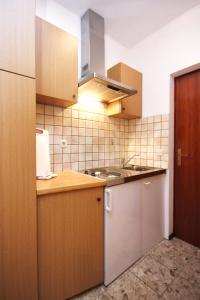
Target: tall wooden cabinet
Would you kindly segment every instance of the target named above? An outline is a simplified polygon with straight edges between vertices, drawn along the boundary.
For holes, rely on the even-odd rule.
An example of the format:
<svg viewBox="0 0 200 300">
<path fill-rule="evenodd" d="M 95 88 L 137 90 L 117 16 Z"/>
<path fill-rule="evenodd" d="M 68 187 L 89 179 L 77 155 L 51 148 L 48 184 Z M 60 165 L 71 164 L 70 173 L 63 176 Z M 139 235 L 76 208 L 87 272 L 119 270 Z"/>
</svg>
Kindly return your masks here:
<svg viewBox="0 0 200 300">
<path fill-rule="evenodd" d="M 29 78 L 13 74 L 8 72 L 0 71 L 0 138 L 1 142 L 0 153 L 1 160 L 0 169 L 1 197 L 0 195 L 0 218 L 1 222 L 0 239 L 0 299 L 7 300 L 25 300 L 29 299 L 33 300 L 37 299 L 37 291 L 36 264 L 37 260 L 36 247 L 36 208 L 35 185 L 35 133 L 34 129 L 35 125 L 35 81 Z"/>
<path fill-rule="evenodd" d="M 3 1 L 0 1 L 0 39 L 1 43 L 0 50 L 0 69 L 24 75 L 31 77 L 35 77 L 35 60 L 33 59 L 35 55 L 35 41 L 34 37 L 35 33 L 35 0 L 9 0 Z"/>
<path fill-rule="evenodd" d="M 36 20 L 36 80 L 37 102 L 42 103 L 66 107 L 77 102 L 78 84 L 78 42 L 75 37 L 59 28 L 37 17 Z"/>
<path fill-rule="evenodd" d="M 44 300 L 64 300 L 102 283 L 103 281 L 103 191 L 103 187 L 92 188 L 39 196 L 38 199 L 38 246 L 39 290 L 39 299 Z"/>
<path fill-rule="evenodd" d="M 1 1 L 0 8 L 0 35 L 1 39 L 0 56 L 0 150 L 0 258 L 0 299 L 5 300 L 37 300 L 37 256 L 36 233 L 36 206 L 35 165 L 35 79 L 30 77 L 35 77 L 35 67 L 34 44 L 35 39 L 34 30 L 35 1 L 11 0 Z"/>
<path fill-rule="evenodd" d="M 112 79 L 116 80 L 136 89 L 137 89 L 138 93 L 134 95 L 121 100 L 115 101 L 109 104 L 108 105 L 107 109 L 107 113 L 109 116 L 121 118 L 128 119 L 140 118 L 142 115 L 142 73 L 134 69 L 123 63 L 118 63 L 118 64 L 114 66 L 107 71 L 107 76 Z"/>
</svg>

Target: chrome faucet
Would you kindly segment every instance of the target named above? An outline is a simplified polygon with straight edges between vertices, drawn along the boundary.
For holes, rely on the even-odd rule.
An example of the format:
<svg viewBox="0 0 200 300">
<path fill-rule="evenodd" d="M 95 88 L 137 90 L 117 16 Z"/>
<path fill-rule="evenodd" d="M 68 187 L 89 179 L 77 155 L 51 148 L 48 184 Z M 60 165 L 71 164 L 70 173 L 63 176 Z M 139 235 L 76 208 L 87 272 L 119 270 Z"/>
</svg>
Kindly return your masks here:
<svg viewBox="0 0 200 300">
<path fill-rule="evenodd" d="M 136 154 L 132 155 L 129 159 L 128 157 L 127 162 L 124 157 L 124 159 L 122 159 L 122 164 L 124 168 L 133 158 L 134 158 L 141 155 L 138 154 Z"/>
</svg>

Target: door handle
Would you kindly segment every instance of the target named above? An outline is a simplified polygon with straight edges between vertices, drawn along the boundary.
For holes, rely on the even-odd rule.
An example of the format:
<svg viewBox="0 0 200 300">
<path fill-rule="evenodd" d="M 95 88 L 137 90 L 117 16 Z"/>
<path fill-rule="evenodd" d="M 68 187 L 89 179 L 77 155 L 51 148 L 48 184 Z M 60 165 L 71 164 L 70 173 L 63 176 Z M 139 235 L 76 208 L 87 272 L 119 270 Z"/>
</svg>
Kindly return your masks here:
<svg viewBox="0 0 200 300">
<path fill-rule="evenodd" d="M 107 212 L 111 212 L 112 208 L 111 192 L 111 191 L 110 189 L 106 189 L 105 192 L 106 196 L 105 194 L 105 209 Z"/>
<path fill-rule="evenodd" d="M 190 157 L 189 154 L 185 153 L 187 154 L 183 154 L 182 151 L 182 150 L 183 149 L 179 148 L 177 150 L 177 165 L 180 166 L 182 165 L 182 157 L 185 158 L 189 158 Z"/>
</svg>

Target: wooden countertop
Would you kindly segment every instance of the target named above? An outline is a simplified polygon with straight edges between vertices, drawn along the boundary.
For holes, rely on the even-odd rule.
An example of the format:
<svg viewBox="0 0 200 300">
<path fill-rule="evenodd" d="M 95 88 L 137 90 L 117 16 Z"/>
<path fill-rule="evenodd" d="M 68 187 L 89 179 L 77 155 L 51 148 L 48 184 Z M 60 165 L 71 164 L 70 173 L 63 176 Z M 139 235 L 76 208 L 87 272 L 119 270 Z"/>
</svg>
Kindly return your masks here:
<svg viewBox="0 0 200 300">
<path fill-rule="evenodd" d="M 36 183 L 37 195 L 42 195 L 56 193 L 60 192 L 69 191 L 88 188 L 104 186 L 106 185 L 106 181 L 101 179 L 86 175 L 76 172 L 70 171 L 66 171 L 64 172 L 59 174 L 58 177 L 53 178 L 48 180 L 37 180 Z"/>
</svg>

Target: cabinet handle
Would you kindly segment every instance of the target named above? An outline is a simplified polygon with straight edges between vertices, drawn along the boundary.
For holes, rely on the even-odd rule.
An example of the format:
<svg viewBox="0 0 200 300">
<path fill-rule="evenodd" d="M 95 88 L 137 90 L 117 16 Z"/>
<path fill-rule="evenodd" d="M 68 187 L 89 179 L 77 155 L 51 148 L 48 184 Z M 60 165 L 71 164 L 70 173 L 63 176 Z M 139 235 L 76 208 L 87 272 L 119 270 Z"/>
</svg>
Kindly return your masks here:
<svg viewBox="0 0 200 300">
<path fill-rule="evenodd" d="M 74 100 L 76 98 L 76 94 L 73 94 L 72 97 Z"/>
<path fill-rule="evenodd" d="M 152 183 L 150 181 L 148 182 L 143 183 L 146 185 L 150 185 Z"/>
<path fill-rule="evenodd" d="M 125 107 L 122 107 L 122 111 L 125 111 Z"/>
<path fill-rule="evenodd" d="M 98 196 L 97 201 L 100 202 L 101 200 L 100 196 L 99 198 Z"/>
<path fill-rule="evenodd" d="M 111 190 L 109 189 L 105 189 L 105 209 L 107 212 L 111 212 L 112 208 L 112 203 L 111 194 Z"/>
</svg>

